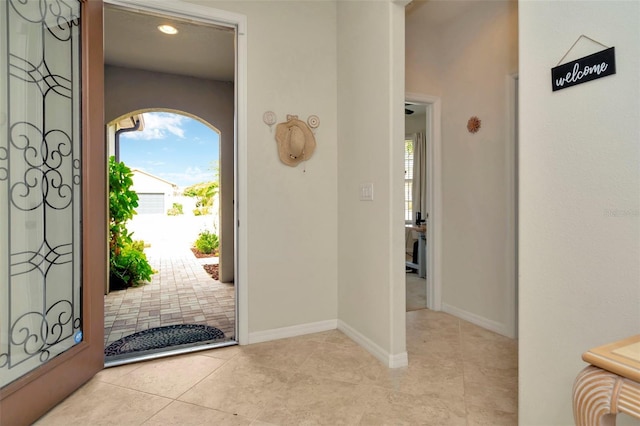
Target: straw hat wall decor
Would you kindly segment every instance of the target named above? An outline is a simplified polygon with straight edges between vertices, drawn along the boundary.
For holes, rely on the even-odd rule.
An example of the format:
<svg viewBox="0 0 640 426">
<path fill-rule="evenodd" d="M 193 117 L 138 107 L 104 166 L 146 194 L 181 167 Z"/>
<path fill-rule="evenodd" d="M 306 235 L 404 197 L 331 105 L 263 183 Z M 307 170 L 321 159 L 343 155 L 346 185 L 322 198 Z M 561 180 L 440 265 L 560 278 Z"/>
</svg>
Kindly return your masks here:
<svg viewBox="0 0 640 426">
<path fill-rule="evenodd" d="M 298 116 L 288 115 L 286 122 L 279 123 L 276 127 L 276 132 L 275 137 L 277 144 L 279 157 L 282 162 L 288 166 L 295 167 L 300 163 L 309 159 L 313 155 L 316 145 L 314 134 L 306 123 L 298 119 Z M 314 119 L 313 124 L 317 123 Z"/>
</svg>

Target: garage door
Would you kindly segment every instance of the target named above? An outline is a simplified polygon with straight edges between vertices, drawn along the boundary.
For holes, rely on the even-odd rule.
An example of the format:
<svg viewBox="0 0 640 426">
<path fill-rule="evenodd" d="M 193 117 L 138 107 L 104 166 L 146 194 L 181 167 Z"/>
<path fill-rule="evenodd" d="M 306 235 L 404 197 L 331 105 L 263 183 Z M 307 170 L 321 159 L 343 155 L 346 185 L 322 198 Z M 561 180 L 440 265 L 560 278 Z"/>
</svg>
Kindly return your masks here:
<svg viewBox="0 0 640 426">
<path fill-rule="evenodd" d="M 165 211 L 164 206 L 164 193 L 138 193 L 138 202 L 139 204 L 136 210 L 139 215 L 146 214 L 164 214 Z"/>
</svg>

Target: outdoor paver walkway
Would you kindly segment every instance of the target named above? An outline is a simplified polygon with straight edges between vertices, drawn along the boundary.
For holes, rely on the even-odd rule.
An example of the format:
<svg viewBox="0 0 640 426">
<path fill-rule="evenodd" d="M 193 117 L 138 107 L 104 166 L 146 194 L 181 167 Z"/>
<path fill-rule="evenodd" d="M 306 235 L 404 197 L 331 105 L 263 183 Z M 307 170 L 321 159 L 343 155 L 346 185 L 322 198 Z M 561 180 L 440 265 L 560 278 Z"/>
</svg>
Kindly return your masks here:
<svg viewBox="0 0 640 426">
<path fill-rule="evenodd" d="M 225 333 L 226 338 L 235 338 L 235 290 L 233 284 L 221 283 L 211 278 L 202 267 L 202 262 L 196 258 L 186 245 L 173 246 L 168 244 L 158 244 L 144 250 L 151 265 L 158 273 L 154 274 L 150 284 L 111 292 L 105 296 L 105 347 L 112 342 L 132 333 L 155 327 L 179 324 L 204 324 L 218 328 Z"/>
</svg>

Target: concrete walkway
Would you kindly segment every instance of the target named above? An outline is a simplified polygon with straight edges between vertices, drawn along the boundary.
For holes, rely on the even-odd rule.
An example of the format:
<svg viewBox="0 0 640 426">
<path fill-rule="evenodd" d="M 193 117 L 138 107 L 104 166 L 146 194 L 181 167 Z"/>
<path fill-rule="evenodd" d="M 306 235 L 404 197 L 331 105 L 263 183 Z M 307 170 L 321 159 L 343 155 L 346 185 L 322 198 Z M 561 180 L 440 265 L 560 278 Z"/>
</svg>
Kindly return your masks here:
<svg viewBox="0 0 640 426">
<path fill-rule="evenodd" d="M 129 334 L 155 327 L 178 324 L 204 324 L 216 327 L 223 331 L 228 339 L 235 339 L 235 290 L 233 284 L 221 283 L 211 278 L 202 267 L 203 262 L 217 263 L 217 258 L 197 259 L 189 249 L 200 231 L 206 228 L 206 217 L 180 216 L 174 217 L 150 215 L 136 217 L 129 228 L 134 234 L 134 239 L 142 239 L 151 246 L 145 249 L 148 260 L 157 273 L 153 275 L 151 283 L 145 285 L 112 292 L 105 296 L 105 346 Z"/>
</svg>

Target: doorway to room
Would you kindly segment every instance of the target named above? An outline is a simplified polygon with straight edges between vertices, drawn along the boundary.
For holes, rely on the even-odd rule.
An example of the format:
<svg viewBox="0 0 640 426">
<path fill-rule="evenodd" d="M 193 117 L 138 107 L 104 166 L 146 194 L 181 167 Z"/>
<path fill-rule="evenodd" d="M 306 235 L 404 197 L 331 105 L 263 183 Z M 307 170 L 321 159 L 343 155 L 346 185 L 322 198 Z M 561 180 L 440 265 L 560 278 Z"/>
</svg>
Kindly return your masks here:
<svg viewBox="0 0 640 426">
<path fill-rule="evenodd" d="M 440 98 L 416 94 L 407 94 L 405 104 L 405 156 L 411 158 L 410 164 L 405 160 L 405 178 L 410 174 L 411 180 L 405 180 L 405 200 L 411 199 L 411 203 L 405 204 L 405 247 L 407 259 L 406 278 L 407 311 L 427 308 L 433 310 L 441 310 L 441 292 L 439 274 L 441 216 L 440 189 Z M 407 149 L 409 143 L 411 148 Z"/>
<path fill-rule="evenodd" d="M 427 308 L 426 243 L 426 233 L 429 214 L 427 207 L 427 156 L 426 133 L 427 129 L 426 112 L 426 106 L 422 104 L 405 103 L 405 125 L 404 158 L 405 173 L 404 188 L 405 249 L 406 265 L 405 271 L 406 293 L 406 311 L 423 309 Z"/>
<path fill-rule="evenodd" d="M 237 289 L 235 284 L 235 154 L 235 77 L 236 73 L 235 28 L 215 22 L 186 19 L 150 10 L 131 9 L 106 3 L 104 15 L 105 61 L 105 116 L 108 123 L 109 154 L 129 167 L 138 202 L 137 213 L 128 224 L 132 233 L 130 246 L 140 246 L 154 274 L 141 281 L 141 287 L 128 286 L 115 292 L 107 286 L 105 300 L 105 353 L 107 366 L 199 349 L 235 344 L 237 340 Z M 184 158 L 192 151 L 191 159 Z"/>
</svg>

